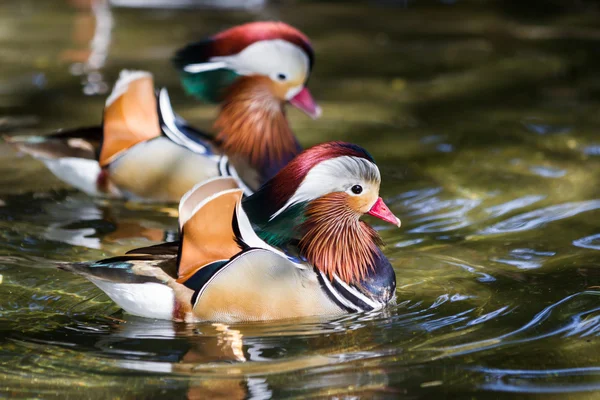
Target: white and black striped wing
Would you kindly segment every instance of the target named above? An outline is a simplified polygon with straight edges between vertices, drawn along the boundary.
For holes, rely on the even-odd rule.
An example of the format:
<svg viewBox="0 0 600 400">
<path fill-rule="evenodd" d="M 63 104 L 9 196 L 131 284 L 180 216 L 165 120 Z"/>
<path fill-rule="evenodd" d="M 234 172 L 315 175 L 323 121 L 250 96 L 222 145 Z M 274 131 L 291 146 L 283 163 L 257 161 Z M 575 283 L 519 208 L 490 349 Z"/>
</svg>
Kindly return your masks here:
<svg viewBox="0 0 600 400">
<path fill-rule="evenodd" d="M 185 147 L 198 154 L 209 156 L 217 156 L 210 136 L 192 127 L 182 118 L 175 113 L 172 107 L 170 99 L 166 88 L 163 88 L 158 91 L 157 97 L 157 101 L 159 120 L 162 132 L 175 143 Z"/>
</svg>

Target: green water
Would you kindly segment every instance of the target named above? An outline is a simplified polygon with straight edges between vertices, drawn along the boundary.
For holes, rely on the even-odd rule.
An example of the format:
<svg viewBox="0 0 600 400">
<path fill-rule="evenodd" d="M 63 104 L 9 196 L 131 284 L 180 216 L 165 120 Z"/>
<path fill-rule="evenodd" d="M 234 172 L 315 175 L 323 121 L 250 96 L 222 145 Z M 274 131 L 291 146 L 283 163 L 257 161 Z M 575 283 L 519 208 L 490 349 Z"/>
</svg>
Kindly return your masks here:
<svg viewBox="0 0 600 400">
<path fill-rule="evenodd" d="M 235 325 L 158 322 L 125 315 L 86 280 L 55 269 L 57 261 L 92 260 L 117 254 L 137 246 L 159 242 L 177 231 L 173 208 L 92 199 L 65 187 L 40 164 L 0 143 L 0 397 L 53 398 L 379 398 L 600 398 L 600 215 L 600 11 L 595 1 L 474 1 L 286 2 L 249 10 L 164 10 L 113 8 L 97 3 L 95 18 L 85 1 L 24 1 L 0 2 L 0 131 L 35 135 L 59 128 L 99 123 L 105 93 L 123 67 L 152 70 L 158 83 L 168 86 L 177 111 L 201 127 L 209 128 L 216 111 L 185 96 L 168 61 L 176 47 L 234 24 L 259 19 L 280 19 L 299 27 L 312 38 L 318 59 L 309 86 L 324 110 L 322 118 L 313 122 L 293 109 L 288 115 L 303 145 L 336 138 L 359 143 L 372 151 L 383 173 L 382 195 L 403 222 L 401 230 L 375 223 L 387 243 L 386 253 L 398 272 L 398 305 L 381 312 L 333 318 Z"/>
</svg>

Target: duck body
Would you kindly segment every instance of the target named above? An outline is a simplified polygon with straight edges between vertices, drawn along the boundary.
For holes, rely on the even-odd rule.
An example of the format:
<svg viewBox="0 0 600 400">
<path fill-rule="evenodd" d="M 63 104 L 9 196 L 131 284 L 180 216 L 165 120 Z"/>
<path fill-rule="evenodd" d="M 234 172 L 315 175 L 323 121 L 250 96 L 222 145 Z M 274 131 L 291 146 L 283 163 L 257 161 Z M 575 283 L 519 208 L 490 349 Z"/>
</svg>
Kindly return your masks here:
<svg viewBox="0 0 600 400">
<path fill-rule="evenodd" d="M 346 216 L 329 225 L 311 214 L 312 207 L 317 205 L 322 212 L 329 195 L 314 191 L 315 198 L 307 198 L 306 186 L 317 184 L 311 172 L 305 173 L 301 183 L 287 201 L 300 194 L 304 197 L 302 223 L 288 226 L 290 233 L 285 239 L 263 239 L 265 232 L 278 226 L 265 224 L 253 215 L 254 202 L 263 196 L 269 185 L 264 185 L 258 193 L 243 200 L 243 192 L 230 177 L 216 178 L 198 185 L 182 198 L 179 209 L 181 236 L 180 241 L 134 250 L 123 256 L 92 263 L 63 264 L 60 268 L 82 275 L 95 284 L 128 313 L 144 317 L 185 321 L 213 321 L 226 322 L 267 320 L 377 310 L 394 301 L 395 289 L 395 274 L 393 268 L 376 243 L 371 242 L 371 236 L 363 237 L 366 243 L 344 241 L 354 235 L 372 235 L 374 231 L 358 218 L 364 211 L 399 226 L 399 221 L 383 204 L 377 196 L 379 182 L 368 173 L 360 172 L 360 168 L 377 168 L 352 147 L 348 155 L 334 158 L 357 163 L 354 174 L 350 173 L 348 182 L 357 182 L 365 187 L 364 198 L 342 194 L 338 188 L 325 188 L 350 201 Z M 313 156 L 324 148 L 320 145 L 304 152 L 268 182 L 286 179 L 287 174 L 299 164 L 295 161 L 315 162 Z M 317 249 L 311 249 L 314 240 L 328 239 Z M 357 209 L 355 201 L 367 203 Z M 281 215 L 292 209 L 286 206 Z M 328 230 L 333 236 L 323 237 Z M 318 237 L 311 237 L 315 228 Z M 347 260 L 348 255 L 358 257 Z"/>
<path fill-rule="evenodd" d="M 76 264 L 66 265 L 61 268 L 84 276 L 102 290 L 127 313 L 141 317 L 189 322 L 210 321 L 225 322 L 258 321 L 325 315 L 336 315 L 354 312 L 366 312 L 381 309 L 394 300 L 395 286 L 395 274 L 388 260 L 382 255 L 376 270 L 357 285 L 348 285 L 338 280 L 332 282 L 315 268 L 261 248 L 247 248 L 230 260 L 215 263 L 199 272 L 186 284 L 178 283 L 176 275 L 162 269 L 167 265 L 176 267 L 176 254 L 149 257 L 134 254 L 121 258 L 107 259 L 95 264 Z M 119 272 L 111 277 L 109 272 Z M 124 278 L 126 274 L 131 275 L 129 279 Z"/>
<path fill-rule="evenodd" d="M 173 112 L 166 89 L 155 92 L 152 77 L 149 73 L 141 71 L 123 71 L 120 78 L 106 103 L 103 126 L 61 132 L 45 137 L 8 138 L 10 143 L 41 161 L 62 181 L 92 195 L 143 201 L 176 202 L 197 183 L 216 176 L 235 174 L 235 167 L 230 166 L 227 156 L 220 152 L 211 137 L 190 127 Z M 246 185 L 239 178 L 239 185 Z"/>
<path fill-rule="evenodd" d="M 304 86 L 312 63 L 312 51 L 305 36 L 283 23 L 253 23 L 234 28 L 179 52 L 177 65 L 185 69 L 185 60 L 196 60 L 191 72 L 182 72 L 188 80 L 193 78 L 197 82 L 210 82 L 211 101 L 221 104 L 221 110 L 215 124 L 217 135 L 213 137 L 195 129 L 173 111 L 166 88 L 155 92 L 152 74 L 142 71 L 123 71 L 106 103 L 102 126 L 66 131 L 43 137 L 11 137 L 6 139 L 20 150 L 40 160 L 61 180 L 91 195 L 143 201 L 176 202 L 197 183 L 214 177 L 229 176 L 249 195 L 302 150 L 289 126 L 284 109 L 285 103 L 305 99 L 296 106 L 314 115 L 316 106 Z M 304 44 L 302 48 L 286 42 L 282 48 L 270 46 L 271 39 L 279 34 L 282 25 L 289 28 L 286 32 Z M 258 64 L 247 56 L 248 48 L 259 49 L 265 60 Z M 209 78 L 215 73 L 226 74 L 233 79 L 213 81 Z M 272 68 L 290 79 L 281 82 L 272 77 Z M 214 69 L 215 60 L 238 60 L 234 62 L 219 61 L 220 68 Z M 242 38 L 238 32 L 246 33 Z"/>
</svg>

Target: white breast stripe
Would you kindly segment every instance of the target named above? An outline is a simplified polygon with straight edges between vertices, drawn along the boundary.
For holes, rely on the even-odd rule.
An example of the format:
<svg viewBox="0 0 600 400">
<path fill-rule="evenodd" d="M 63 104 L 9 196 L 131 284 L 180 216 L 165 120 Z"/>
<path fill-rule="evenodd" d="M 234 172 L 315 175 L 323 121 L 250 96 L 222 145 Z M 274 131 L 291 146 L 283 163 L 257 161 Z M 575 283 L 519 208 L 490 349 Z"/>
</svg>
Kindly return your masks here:
<svg viewBox="0 0 600 400">
<path fill-rule="evenodd" d="M 354 288 L 348 285 L 344 282 L 334 273 L 334 278 L 338 284 L 340 284 L 342 287 L 365 303 L 372 307 L 376 310 L 382 308 L 383 304 L 374 301 L 370 299 L 360 292 Z"/>
<path fill-rule="evenodd" d="M 317 270 L 330 293 L 342 304 L 348 308 L 352 309 L 356 311 L 365 311 L 360 308 L 339 294 L 331 285 L 331 284 L 326 276 L 319 270 Z"/>
</svg>

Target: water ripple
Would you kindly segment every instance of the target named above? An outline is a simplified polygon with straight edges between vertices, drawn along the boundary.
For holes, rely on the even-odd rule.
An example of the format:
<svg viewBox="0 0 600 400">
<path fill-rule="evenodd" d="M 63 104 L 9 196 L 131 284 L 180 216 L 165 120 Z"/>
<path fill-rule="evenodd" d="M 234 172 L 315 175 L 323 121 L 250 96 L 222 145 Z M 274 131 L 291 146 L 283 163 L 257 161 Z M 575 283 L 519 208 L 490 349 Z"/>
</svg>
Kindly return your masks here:
<svg viewBox="0 0 600 400">
<path fill-rule="evenodd" d="M 469 326 L 480 324 L 488 321 L 499 316 L 503 315 L 507 313 L 509 309 L 509 306 L 505 306 L 491 312 L 485 314 L 467 323 L 468 327 Z"/>
<path fill-rule="evenodd" d="M 571 295 L 547 307 L 533 317 L 528 323 L 513 331 L 499 336 L 478 341 L 434 348 L 428 347 L 429 350 L 436 350 L 441 353 L 439 357 L 457 356 L 492 349 L 501 346 L 518 345 L 547 338 L 554 336 L 573 337 L 599 336 L 600 328 L 600 291 L 587 291 Z"/>
<path fill-rule="evenodd" d="M 531 172 L 542 177 L 549 178 L 559 178 L 564 177 L 567 173 L 567 171 L 562 169 L 544 166 L 533 166 L 529 168 Z"/>
<path fill-rule="evenodd" d="M 600 145 L 588 145 L 590 146 L 586 146 L 583 150 L 583 153 L 587 155 L 594 156 L 600 156 Z"/>
<path fill-rule="evenodd" d="M 520 269 L 535 269 L 541 267 L 546 258 L 556 255 L 556 252 L 546 251 L 536 251 L 532 249 L 524 248 L 519 248 L 510 251 L 509 256 L 512 258 L 492 258 L 492 261 L 514 266 Z"/>
<path fill-rule="evenodd" d="M 527 195 L 498 205 L 486 208 L 485 211 L 493 218 L 501 216 L 511 212 L 519 208 L 524 208 L 544 199 L 547 196 L 541 195 Z"/>
<path fill-rule="evenodd" d="M 406 207 L 409 207 L 414 204 L 419 202 L 424 199 L 430 198 L 435 195 L 441 192 L 443 188 L 437 187 L 433 188 L 430 188 L 413 190 L 404 192 L 397 196 L 395 200 L 402 200 L 402 204 Z"/>
<path fill-rule="evenodd" d="M 493 234 L 519 232 L 539 228 L 550 222 L 568 218 L 584 212 L 600 209 L 600 200 L 588 200 L 590 201 L 572 202 L 551 206 L 522 214 L 500 222 L 492 226 L 479 231 L 480 234 Z"/>
<path fill-rule="evenodd" d="M 532 118 L 522 122 L 526 129 L 533 133 L 540 135 L 556 135 L 569 133 L 571 131 L 571 127 L 567 126 L 557 126 L 545 123 L 540 120 L 536 118 Z"/>
<path fill-rule="evenodd" d="M 596 377 L 600 376 L 600 367 L 572 368 L 537 370 L 488 368 L 482 367 L 467 368 L 469 370 L 481 373 L 485 376 L 485 383 L 481 384 L 480 388 L 488 390 L 507 392 L 530 393 L 564 393 L 578 391 L 591 391 L 600 389 L 600 384 L 591 382 L 589 383 L 572 383 L 571 377 L 576 377 L 580 379 L 586 377 Z M 550 379 L 554 382 L 549 383 Z M 557 376 L 559 380 L 557 383 Z"/>
<path fill-rule="evenodd" d="M 481 282 L 492 282 L 496 280 L 496 278 L 495 278 L 489 274 L 482 272 L 479 271 L 474 267 L 461 262 L 454 262 L 446 260 L 447 263 L 451 265 L 457 266 L 469 272 L 480 276 L 480 277 L 476 279 Z"/>
<path fill-rule="evenodd" d="M 578 239 L 573 241 L 573 245 L 577 247 L 585 248 L 589 249 L 600 250 L 600 234 L 596 234 L 589 236 Z"/>
<path fill-rule="evenodd" d="M 471 221 L 466 218 L 466 214 L 481 204 L 481 199 L 457 199 L 443 200 L 435 197 L 414 205 L 418 208 L 408 215 L 421 215 L 443 211 L 447 211 L 440 214 L 426 215 L 415 220 L 416 223 L 425 223 L 408 231 L 411 233 L 420 233 L 443 232 L 459 229 L 470 225 Z"/>
<path fill-rule="evenodd" d="M 450 316 L 446 316 L 424 322 L 421 325 L 422 328 L 429 332 L 430 332 L 452 325 L 465 321 L 469 319 L 469 314 L 476 310 L 472 308 Z"/>
</svg>

